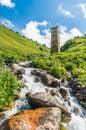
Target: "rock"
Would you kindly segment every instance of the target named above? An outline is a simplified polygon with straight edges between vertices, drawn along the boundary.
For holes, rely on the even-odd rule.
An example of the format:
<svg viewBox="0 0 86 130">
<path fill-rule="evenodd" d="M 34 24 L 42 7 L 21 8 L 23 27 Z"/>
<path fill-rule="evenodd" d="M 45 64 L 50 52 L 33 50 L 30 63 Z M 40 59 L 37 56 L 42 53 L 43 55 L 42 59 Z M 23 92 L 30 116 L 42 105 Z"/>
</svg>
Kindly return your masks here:
<svg viewBox="0 0 86 130">
<path fill-rule="evenodd" d="M 44 89 L 46 90 L 44 91 L 49 92 L 49 89 L 47 88 Z"/>
<path fill-rule="evenodd" d="M 0 112 L 0 118 L 2 118 L 6 115 L 5 114 L 4 112 Z"/>
<path fill-rule="evenodd" d="M 62 78 L 60 85 L 65 87 L 67 84 L 65 80 L 63 79 Z"/>
<path fill-rule="evenodd" d="M 71 115 L 70 117 L 65 115 L 65 113 L 62 113 L 61 116 L 61 122 L 65 123 L 69 123 L 71 119 Z"/>
<path fill-rule="evenodd" d="M 20 96 L 18 94 L 14 94 L 13 96 L 15 101 L 16 100 L 20 99 Z"/>
<path fill-rule="evenodd" d="M 58 97 L 58 91 L 56 89 L 52 89 L 50 92 L 51 95 L 53 96 L 57 95 Z"/>
<path fill-rule="evenodd" d="M 62 97 L 65 98 L 66 98 L 68 94 L 68 90 L 67 89 L 62 87 L 62 88 L 59 89 L 59 91 Z"/>
<path fill-rule="evenodd" d="M 31 92 L 27 92 L 29 93 L 26 93 L 26 97 L 29 97 L 31 94 Z"/>
<path fill-rule="evenodd" d="M 75 79 L 71 79 L 69 82 L 69 84 L 72 88 L 75 93 L 75 94 L 79 91 L 84 88 L 84 86 L 81 82 L 77 82 Z"/>
<path fill-rule="evenodd" d="M 40 69 L 33 69 L 31 73 L 32 74 L 36 76 L 35 79 L 38 83 L 39 81 L 43 83 L 41 84 L 47 85 L 45 86 L 55 87 L 59 87 L 60 85 L 57 79 L 56 79 L 49 74 L 47 72 Z M 37 79 L 37 77 L 38 77 L 38 78 Z"/>
<path fill-rule="evenodd" d="M 61 124 L 60 130 L 69 130 L 67 128 L 62 125 Z"/>
<path fill-rule="evenodd" d="M 84 88 L 79 91 L 78 92 L 76 95 L 77 98 L 80 103 L 82 104 L 85 109 L 86 109 L 86 88 Z"/>
<path fill-rule="evenodd" d="M 52 84 L 52 80 L 51 76 L 43 74 L 42 74 L 40 78 L 42 83 L 47 86 L 50 86 Z"/>
<path fill-rule="evenodd" d="M 26 62 L 21 62 L 20 61 L 19 66 L 26 67 L 30 67 L 31 63 L 31 61 L 24 61 Z"/>
<path fill-rule="evenodd" d="M 8 107 L 9 106 L 4 106 L 2 110 L 5 111 L 7 111 Z"/>
<path fill-rule="evenodd" d="M 45 107 L 57 107 L 61 109 L 62 111 L 62 112 L 66 113 L 67 116 L 71 116 L 69 112 L 68 113 L 67 109 L 63 104 L 56 100 L 56 98 L 51 96 L 50 94 L 44 92 L 41 92 L 34 94 L 30 96 L 27 96 L 28 101 L 32 108 L 36 108 Z"/>
<path fill-rule="evenodd" d="M 40 82 L 40 81 L 39 77 L 35 76 L 35 80 L 36 84 L 38 82 Z"/>
<path fill-rule="evenodd" d="M 53 82 L 49 85 L 54 88 L 59 87 L 60 87 L 60 83 L 58 82 L 59 81 L 53 78 L 52 81 Z"/>
<path fill-rule="evenodd" d="M 1 125 L 0 130 L 58 130 L 60 129 L 61 113 L 60 109 L 58 108 L 38 108 L 40 109 L 25 111 L 23 111 L 19 113 L 14 115 L 15 116 L 12 116 L 6 121 Z"/>
<path fill-rule="evenodd" d="M 25 73 L 25 69 L 24 68 L 19 66 L 15 64 L 13 64 L 11 68 L 14 74 L 18 76 L 19 74 L 19 76 Z"/>
</svg>

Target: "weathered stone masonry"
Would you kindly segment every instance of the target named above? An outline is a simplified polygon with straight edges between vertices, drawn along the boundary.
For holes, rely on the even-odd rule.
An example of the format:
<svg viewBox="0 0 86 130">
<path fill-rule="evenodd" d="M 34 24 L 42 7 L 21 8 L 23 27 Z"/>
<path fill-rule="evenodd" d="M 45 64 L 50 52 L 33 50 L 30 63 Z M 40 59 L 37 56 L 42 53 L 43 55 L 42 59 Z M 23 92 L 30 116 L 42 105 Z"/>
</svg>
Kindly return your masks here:
<svg viewBox="0 0 86 130">
<path fill-rule="evenodd" d="M 60 38 L 58 30 L 58 29 L 57 25 L 56 27 L 51 28 L 51 48 L 50 53 L 52 54 L 53 53 L 60 52 Z"/>
</svg>

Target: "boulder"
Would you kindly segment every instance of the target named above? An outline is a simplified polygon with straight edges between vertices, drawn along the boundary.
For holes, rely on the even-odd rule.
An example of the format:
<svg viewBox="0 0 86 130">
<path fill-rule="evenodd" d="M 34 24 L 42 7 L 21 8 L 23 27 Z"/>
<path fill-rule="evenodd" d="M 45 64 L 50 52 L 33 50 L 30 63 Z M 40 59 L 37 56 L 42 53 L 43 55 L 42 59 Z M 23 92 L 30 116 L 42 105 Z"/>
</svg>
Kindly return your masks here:
<svg viewBox="0 0 86 130">
<path fill-rule="evenodd" d="M 44 92 L 40 92 L 35 94 L 34 94 L 30 96 L 27 96 L 28 101 L 32 108 L 36 108 L 45 107 L 57 107 L 61 109 L 62 111 L 62 112 L 66 113 L 67 116 L 71 116 L 69 112 L 68 112 L 66 107 L 61 103 L 59 101 L 58 102 L 56 98 L 51 96 L 50 94 Z"/>
<path fill-rule="evenodd" d="M 68 94 L 68 90 L 65 88 L 63 87 L 59 89 L 59 91 L 62 97 L 65 98 L 66 98 Z"/>
<path fill-rule="evenodd" d="M 61 116 L 61 112 L 59 108 L 38 108 L 40 109 L 33 110 L 23 111 L 19 113 L 12 116 L 1 125 L 0 130 L 59 130 L 60 128 Z"/>
</svg>

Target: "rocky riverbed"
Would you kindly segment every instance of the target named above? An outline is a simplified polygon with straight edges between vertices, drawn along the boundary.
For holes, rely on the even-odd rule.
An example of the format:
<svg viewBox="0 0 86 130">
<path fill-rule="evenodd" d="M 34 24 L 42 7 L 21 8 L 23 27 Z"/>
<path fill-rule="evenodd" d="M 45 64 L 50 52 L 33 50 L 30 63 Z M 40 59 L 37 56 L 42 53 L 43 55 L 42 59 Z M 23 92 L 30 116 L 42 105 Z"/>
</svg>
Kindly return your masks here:
<svg viewBox="0 0 86 130">
<path fill-rule="evenodd" d="M 57 79 L 45 71 L 44 71 L 40 69 L 31 68 L 29 62 L 25 62 L 27 63 L 21 63 L 18 65 L 13 65 L 11 68 L 12 72 L 19 78 L 24 82 L 27 87 L 23 88 L 20 88 L 20 97 L 19 99 L 15 101 L 15 104 L 11 111 L 4 111 L 6 112 L 0 114 L 0 130 L 60 130 L 60 126 L 64 126 L 67 130 L 86 130 L 86 111 L 84 108 L 86 108 L 86 100 L 85 95 L 86 97 L 86 91 L 85 87 L 81 83 L 77 83 L 71 76 L 68 76 L 68 81 L 67 81 L 63 79 Z M 81 105 L 85 106 L 83 108 Z"/>
</svg>

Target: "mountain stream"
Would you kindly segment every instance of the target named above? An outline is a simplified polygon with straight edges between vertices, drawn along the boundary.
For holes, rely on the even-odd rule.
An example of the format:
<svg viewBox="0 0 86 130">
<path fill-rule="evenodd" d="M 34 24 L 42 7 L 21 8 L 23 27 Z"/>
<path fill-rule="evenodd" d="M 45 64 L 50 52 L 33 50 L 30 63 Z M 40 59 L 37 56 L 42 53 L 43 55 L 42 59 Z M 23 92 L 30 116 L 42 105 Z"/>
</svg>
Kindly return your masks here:
<svg viewBox="0 0 86 130">
<path fill-rule="evenodd" d="M 5 113 L 5 117 L 1 119 L 0 120 L 0 126 L 3 122 L 3 121 L 10 117 L 10 116 L 15 114 L 16 113 L 20 112 L 22 110 L 26 110 L 31 109 L 25 96 L 25 95 L 27 92 L 31 92 L 31 94 L 33 94 L 37 92 L 46 92 L 46 90 L 47 88 L 49 92 L 52 88 L 45 86 L 41 83 L 39 82 L 35 82 L 35 75 L 34 77 L 31 73 L 31 70 L 34 68 L 25 68 L 25 74 L 23 74 L 23 79 L 22 79 L 25 84 L 27 87 L 21 89 L 20 95 L 20 99 L 15 101 L 15 104 L 11 111 L 6 111 Z M 68 94 L 68 98 L 71 105 L 69 105 L 67 101 L 64 100 L 61 95 L 59 97 L 55 96 L 56 99 L 65 104 L 69 111 L 70 113 L 71 111 L 72 117 L 71 121 L 67 124 L 64 123 L 64 127 L 65 125 L 68 129 L 69 130 L 86 130 L 86 110 L 84 110 L 82 106 L 78 103 L 77 99 L 72 95 L 72 90 L 70 86 L 68 84 L 66 88 L 67 90 L 71 90 L 70 91 Z M 60 80 L 59 81 L 60 83 Z"/>
</svg>

